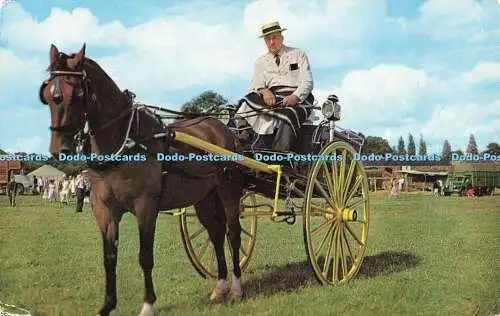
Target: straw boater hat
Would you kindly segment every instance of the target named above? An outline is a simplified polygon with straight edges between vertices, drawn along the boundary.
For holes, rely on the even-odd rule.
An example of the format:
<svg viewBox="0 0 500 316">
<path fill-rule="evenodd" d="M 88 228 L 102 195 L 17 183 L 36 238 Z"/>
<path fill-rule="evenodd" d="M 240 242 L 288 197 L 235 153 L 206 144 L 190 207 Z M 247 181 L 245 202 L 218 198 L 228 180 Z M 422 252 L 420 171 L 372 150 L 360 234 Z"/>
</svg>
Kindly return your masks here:
<svg viewBox="0 0 500 316">
<path fill-rule="evenodd" d="M 278 21 L 274 21 L 276 22 L 271 22 L 266 24 L 261 27 L 262 33 L 262 35 L 258 36 L 261 38 L 273 33 L 277 32 L 281 32 L 287 30 L 286 28 L 281 28 L 281 27 Z"/>
</svg>

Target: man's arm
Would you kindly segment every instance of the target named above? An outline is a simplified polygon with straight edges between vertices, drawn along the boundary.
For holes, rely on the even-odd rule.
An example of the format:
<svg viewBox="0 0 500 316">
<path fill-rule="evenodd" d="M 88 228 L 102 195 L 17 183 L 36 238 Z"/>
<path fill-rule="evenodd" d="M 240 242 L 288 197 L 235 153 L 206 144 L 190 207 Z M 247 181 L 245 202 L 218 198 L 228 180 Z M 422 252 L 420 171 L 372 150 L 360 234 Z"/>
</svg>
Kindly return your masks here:
<svg viewBox="0 0 500 316">
<path fill-rule="evenodd" d="M 264 66 L 262 61 L 259 57 L 255 63 L 253 79 L 252 80 L 250 90 L 253 91 L 257 92 L 261 89 L 266 88 L 266 86 L 264 74 Z"/>
<path fill-rule="evenodd" d="M 299 102 L 303 102 L 309 95 L 313 89 L 313 79 L 308 59 L 306 55 L 303 51 L 300 51 L 299 56 L 299 72 L 300 70 L 299 77 L 298 87 L 293 94 L 299 98 Z"/>
</svg>

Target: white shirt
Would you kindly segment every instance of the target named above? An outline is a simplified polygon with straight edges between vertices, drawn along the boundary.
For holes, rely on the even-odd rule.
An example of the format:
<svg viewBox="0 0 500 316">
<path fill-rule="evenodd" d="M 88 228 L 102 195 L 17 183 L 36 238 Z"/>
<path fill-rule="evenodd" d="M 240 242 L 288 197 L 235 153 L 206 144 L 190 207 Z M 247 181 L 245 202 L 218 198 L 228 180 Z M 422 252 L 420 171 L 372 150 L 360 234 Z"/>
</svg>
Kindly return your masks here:
<svg viewBox="0 0 500 316">
<path fill-rule="evenodd" d="M 305 52 L 299 49 L 283 45 L 281 49 L 278 53 L 280 57 L 280 66 L 276 65 L 274 54 L 268 52 L 258 58 L 255 64 L 255 68 L 250 90 L 255 91 L 264 88 L 269 88 L 277 86 L 284 86 L 297 87 L 293 94 L 297 96 L 302 103 L 313 90 L 313 80 L 309 62 Z"/>
</svg>

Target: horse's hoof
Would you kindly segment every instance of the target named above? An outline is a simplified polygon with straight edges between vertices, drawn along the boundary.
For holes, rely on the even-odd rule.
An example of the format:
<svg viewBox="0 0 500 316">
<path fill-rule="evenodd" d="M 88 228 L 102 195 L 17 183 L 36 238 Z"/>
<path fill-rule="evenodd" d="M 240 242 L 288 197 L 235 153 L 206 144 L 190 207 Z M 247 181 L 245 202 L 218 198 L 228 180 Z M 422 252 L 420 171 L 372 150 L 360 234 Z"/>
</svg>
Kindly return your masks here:
<svg viewBox="0 0 500 316">
<path fill-rule="evenodd" d="M 214 289 L 209 299 L 210 301 L 215 302 L 224 302 L 226 299 L 227 295 L 229 292 L 229 290 L 224 290 Z"/>
<path fill-rule="evenodd" d="M 234 303 L 241 302 L 244 296 L 244 293 L 241 291 L 231 291 L 229 295 L 229 303 L 233 304 Z"/>
<path fill-rule="evenodd" d="M 144 303 L 143 307 L 139 315 L 140 316 L 153 316 L 157 314 L 156 311 L 156 310 L 153 305 L 148 303 Z"/>
</svg>

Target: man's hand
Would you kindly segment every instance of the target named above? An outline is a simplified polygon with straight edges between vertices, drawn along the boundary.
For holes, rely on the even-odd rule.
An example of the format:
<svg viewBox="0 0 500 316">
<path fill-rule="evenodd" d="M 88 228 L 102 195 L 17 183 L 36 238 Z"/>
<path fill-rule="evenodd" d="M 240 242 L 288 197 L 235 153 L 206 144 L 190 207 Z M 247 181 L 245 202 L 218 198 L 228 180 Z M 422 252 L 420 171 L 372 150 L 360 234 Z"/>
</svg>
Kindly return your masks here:
<svg viewBox="0 0 500 316">
<path fill-rule="evenodd" d="M 296 95 L 292 94 L 290 94 L 290 95 L 284 98 L 282 103 L 284 107 L 289 106 L 296 106 L 298 104 L 299 100 L 299 99 Z"/>
<path fill-rule="evenodd" d="M 268 89 L 262 89 L 260 92 L 264 101 L 266 105 L 273 106 L 275 105 L 276 101 L 274 94 Z"/>
</svg>

